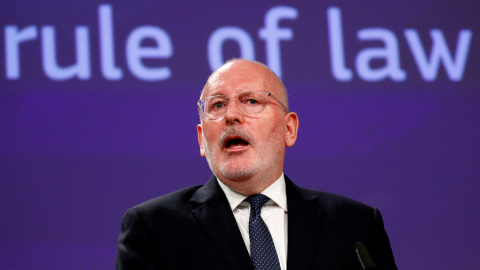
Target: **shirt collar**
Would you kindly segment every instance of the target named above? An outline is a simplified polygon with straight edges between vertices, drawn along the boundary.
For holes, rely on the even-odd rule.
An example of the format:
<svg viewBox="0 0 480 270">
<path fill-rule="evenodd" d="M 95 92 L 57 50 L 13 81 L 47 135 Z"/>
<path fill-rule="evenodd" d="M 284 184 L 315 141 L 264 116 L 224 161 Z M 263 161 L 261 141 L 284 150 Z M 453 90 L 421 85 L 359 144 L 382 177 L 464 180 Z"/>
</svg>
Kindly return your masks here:
<svg viewBox="0 0 480 270">
<path fill-rule="evenodd" d="M 272 202 L 280 207 L 286 211 L 287 211 L 287 207 L 286 188 L 284 174 L 283 174 L 273 183 L 263 191 L 260 193 L 269 197 L 272 201 L 267 202 L 267 205 Z M 230 205 L 232 211 L 238 207 L 248 196 L 238 193 L 232 190 L 217 178 L 217 181 L 224 192 Z"/>
</svg>

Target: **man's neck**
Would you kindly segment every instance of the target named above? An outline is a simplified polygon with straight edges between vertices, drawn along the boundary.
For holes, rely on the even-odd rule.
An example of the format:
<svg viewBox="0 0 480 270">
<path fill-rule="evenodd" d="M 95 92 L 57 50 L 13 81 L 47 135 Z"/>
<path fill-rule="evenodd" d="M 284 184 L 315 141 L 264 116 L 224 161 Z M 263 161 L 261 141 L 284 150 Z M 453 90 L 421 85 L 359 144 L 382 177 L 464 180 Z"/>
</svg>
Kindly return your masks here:
<svg viewBox="0 0 480 270">
<path fill-rule="evenodd" d="M 229 188 L 234 191 L 243 195 L 248 196 L 256 194 L 259 194 L 280 178 L 284 174 L 281 172 L 274 177 L 266 178 L 268 179 L 262 178 L 258 178 L 254 177 L 244 180 L 233 180 L 217 176 L 218 179 Z"/>
</svg>

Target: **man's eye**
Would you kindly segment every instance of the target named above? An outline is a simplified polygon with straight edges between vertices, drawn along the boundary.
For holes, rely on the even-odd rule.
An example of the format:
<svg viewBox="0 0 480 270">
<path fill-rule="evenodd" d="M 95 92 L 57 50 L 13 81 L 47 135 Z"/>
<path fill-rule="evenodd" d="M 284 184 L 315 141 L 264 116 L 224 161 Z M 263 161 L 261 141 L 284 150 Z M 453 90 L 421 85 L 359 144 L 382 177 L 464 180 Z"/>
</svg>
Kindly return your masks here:
<svg viewBox="0 0 480 270">
<path fill-rule="evenodd" d="M 251 98 L 247 100 L 247 103 L 250 105 L 254 105 L 259 103 L 258 100 Z"/>
<path fill-rule="evenodd" d="M 224 108 L 223 107 L 226 105 L 222 102 L 215 102 L 210 105 L 212 106 L 210 106 L 212 110 Z"/>
</svg>

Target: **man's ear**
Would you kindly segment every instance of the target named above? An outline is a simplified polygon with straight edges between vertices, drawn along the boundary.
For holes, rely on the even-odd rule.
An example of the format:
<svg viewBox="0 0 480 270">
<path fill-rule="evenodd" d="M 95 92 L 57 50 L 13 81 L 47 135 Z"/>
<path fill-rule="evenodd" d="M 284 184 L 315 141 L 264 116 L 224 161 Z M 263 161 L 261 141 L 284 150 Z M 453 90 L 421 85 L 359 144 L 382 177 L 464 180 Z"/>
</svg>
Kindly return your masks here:
<svg viewBox="0 0 480 270">
<path fill-rule="evenodd" d="M 291 112 L 286 115 L 285 116 L 286 129 L 285 144 L 288 148 L 294 145 L 297 139 L 297 134 L 299 125 L 299 121 L 297 113 Z"/>
<path fill-rule="evenodd" d="M 203 157 L 205 157 L 205 154 L 203 142 L 203 137 L 202 126 L 203 125 L 199 124 L 197 126 L 198 144 L 199 142 L 200 151 L 200 155 Z"/>
</svg>

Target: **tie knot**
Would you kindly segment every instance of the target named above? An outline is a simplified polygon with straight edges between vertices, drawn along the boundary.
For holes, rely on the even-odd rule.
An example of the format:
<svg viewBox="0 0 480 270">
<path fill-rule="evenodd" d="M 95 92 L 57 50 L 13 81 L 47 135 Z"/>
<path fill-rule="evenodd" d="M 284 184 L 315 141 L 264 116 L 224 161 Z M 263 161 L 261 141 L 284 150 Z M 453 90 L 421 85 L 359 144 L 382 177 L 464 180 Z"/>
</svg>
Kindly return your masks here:
<svg viewBox="0 0 480 270">
<path fill-rule="evenodd" d="M 262 194 L 255 194 L 257 195 L 252 195 L 247 198 L 246 200 L 250 202 L 251 207 L 256 214 L 260 214 L 261 209 L 265 203 L 269 200 L 269 197 L 266 196 Z"/>
</svg>

